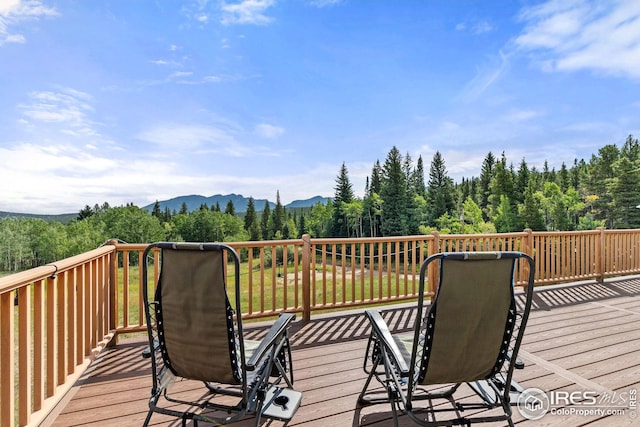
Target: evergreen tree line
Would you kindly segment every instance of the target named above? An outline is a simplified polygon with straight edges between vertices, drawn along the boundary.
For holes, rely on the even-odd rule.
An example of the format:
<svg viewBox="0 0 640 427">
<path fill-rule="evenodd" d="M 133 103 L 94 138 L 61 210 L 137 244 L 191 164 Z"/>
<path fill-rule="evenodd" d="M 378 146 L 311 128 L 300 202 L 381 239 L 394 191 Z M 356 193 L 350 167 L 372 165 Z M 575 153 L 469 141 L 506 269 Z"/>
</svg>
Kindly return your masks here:
<svg viewBox="0 0 640 427">
<path fill-rule="evenodd" d="M 434 154 L 426 177 L 422 156 L 414 163 L 409 154 L 403 156 L 395 145 L 389 152 L 384 162 L 376 161 L 367 180 L 362 199 L 355 196 L 346 165 L 342 164 L 335 181 L 333 201 L 304 209 L 286 210 L 277 192 L 275 208 L 271 209 L 267 201 L 260 211 L 251 197 L 244 215 L 237 214 L 231 201 L 224 207 L 203 205 L 191 212 L 183 205 L 179 212 L 162 210 L 156 201 L 151 213 L 134 205 L 112 207 L 108 204 L 87 206 L 68 225 L 31 218 L 5 218 L 0 221 L 0 271 L 17 271 L 41 265 L 91 250 L 113 238 L 132 243 L 144 243 L 163 240 L 184 241 L 251 241 L 298 238 L 305 234 L 315 237 L 376 237 L 426 234 L 438 229 L 441 233 L 487 233 L 520 231 L 527 227 L 537 231 L 589 230 L 597 227 L 616 228 L 640 228 L 640 158 L 640 144 L 630 135 L 621 147 L 606 145 L 588 160 L 575 160 L 569 168 L 563 163 L 560 170 L 550 169 L 545 161 L 542 171 L 528 165 L 523 157 L 517 168 L 502 153 L 500 158 L 489 152 L 484 159 L 479 176 L 456 183 L 448 176 L 444 159 L 439 151 Z"/>
<path fill-rule="evenodd" d="M 435 230 L 445 233 L 487 233 L 520 231 L 527 228 L 537 231 L 558 231 L 587 230 L 599 227 L 623 229 L 640 228 L 640 143 L 630 135 L 620 149 L 615 145 L 605 145 L 587 161 L 575 159 L 570 168 L 564 162 L 559 170 L 550 169 L 546 161 L 541 171 L 529 166 L 523 157 L 517 168 L 508 160 L 503 152 L 499 158 L 489 151 L 483 161 L 480 176 L 462 180 L 456 184 L 448 175 L 442 153 L 436 152 L 431 162 L 428 175 L 425 180 L 423 160 L 420 156 L 415 164 L 408 153 L 404 157 L 396 147 L 391 148 L 383 164 L 376 162 L 366 183 L 364 198 L 356 198 L 344 163 L 337 177 L 328 237 L 369 237 L 425 234 Z"/>
</svg>

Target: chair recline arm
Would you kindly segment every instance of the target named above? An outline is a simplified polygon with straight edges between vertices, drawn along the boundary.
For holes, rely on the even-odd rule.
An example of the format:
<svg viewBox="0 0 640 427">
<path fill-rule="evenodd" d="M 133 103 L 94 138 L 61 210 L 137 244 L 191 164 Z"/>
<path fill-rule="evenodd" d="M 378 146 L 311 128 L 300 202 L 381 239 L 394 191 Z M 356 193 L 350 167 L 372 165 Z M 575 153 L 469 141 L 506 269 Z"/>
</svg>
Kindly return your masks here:
<svg viewBox="0 0 640 427">
<path fill-rule="evenodd" d="M 371 324 L 373 330 L 387 350 L 388 354 L 392 357 L 394 363 L 403 378 L 408 376 L 410 370 L 400 350 L 392 336 L 386 323 L 378 311 L 370 310 L 366 310 L 365 312 Z"/>
<path fill-rule="evenodd" d="M 267 334 L 256 349 L 249 360 L 246 364 L 246 368 L 250 371 L 254 370 L 269 349 L 280 340 L 285 333 L 290 324 L 295 318 L 295 314 L 287 313 L 282 313 L 272 326 Z"/>
</svg>

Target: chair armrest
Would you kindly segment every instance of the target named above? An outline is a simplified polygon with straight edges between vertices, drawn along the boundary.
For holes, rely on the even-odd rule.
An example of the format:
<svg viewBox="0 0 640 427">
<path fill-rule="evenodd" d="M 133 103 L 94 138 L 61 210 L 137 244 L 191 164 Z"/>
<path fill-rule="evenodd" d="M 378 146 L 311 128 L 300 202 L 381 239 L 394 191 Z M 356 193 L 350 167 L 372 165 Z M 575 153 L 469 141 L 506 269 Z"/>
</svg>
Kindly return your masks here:
<svg viewBox="0 0 640 427">
<path fill-rule="evenodd" d="M 278 344 L 281 338 L 286 332 L 290 324 L 295 318 L 295 314 L 287 313 L 282 313 L 270 329 L 265 337 L 261 342 L 252 355 L 246 365 L 248 371 L 253 371 L 264 355 L 274 344 Z"/>
<path fill-rule="evenodd" d="M 386 323 L 378 311 L 372 310 L 366 310 L 365 313 L 371 324 L 372 328 L 372 332 L 374 332 L 379 339 L 379 341 L 386 349 L 388 354 L 393 360 L 393 362 L 399 371 L 402 377 L 405 377 L 409 375 L 409 367 L 407 364 L 390 332 Z"/>
</svg>

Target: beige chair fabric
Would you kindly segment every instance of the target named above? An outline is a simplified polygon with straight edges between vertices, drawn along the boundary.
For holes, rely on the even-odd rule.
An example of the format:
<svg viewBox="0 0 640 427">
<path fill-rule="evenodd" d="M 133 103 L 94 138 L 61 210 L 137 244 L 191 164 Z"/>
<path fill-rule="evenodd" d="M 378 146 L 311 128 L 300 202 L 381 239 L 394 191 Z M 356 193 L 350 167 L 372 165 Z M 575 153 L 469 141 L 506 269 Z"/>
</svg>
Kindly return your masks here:
<svg viewBox="0 0 640 427">
<path fill-rule="evenodd" d="M 453 260 L 446 260 L 442 265 L 443 271 L 437 303 L 437 320 L 433 331 L 425 331 L 429 342 L 428 334 L 433 333 L 431 350 L 424 363 L 428 363 L 422 384 L 434 384 L 467 382 L 485 378 L 492 372 L 503 340 L 511 301 L 511 288 L 513 261 L 509 259 L 496 260 L 496 258 L 472 262 Z"/>
<path fill-rule="evenodd" d="M 224 281 L 224 263 L 222 251 L 169 251 L 164 251 L 161 284 L 162 317 L 164 324 L 164 337 L 166 348 L 170 355 L 170 367 L 181 377 L 205 381 L 231 384 L 238 383 L 237 367 L 231 365 L 232 359 L 229 355 L 229 338 L 225 287 L 219 285 Z M 211 354 L 220 354 L 215 360 L 211 360 Z M 172 283 L 172 286 L 162 286 L 162 283 Z"/>
</svg>

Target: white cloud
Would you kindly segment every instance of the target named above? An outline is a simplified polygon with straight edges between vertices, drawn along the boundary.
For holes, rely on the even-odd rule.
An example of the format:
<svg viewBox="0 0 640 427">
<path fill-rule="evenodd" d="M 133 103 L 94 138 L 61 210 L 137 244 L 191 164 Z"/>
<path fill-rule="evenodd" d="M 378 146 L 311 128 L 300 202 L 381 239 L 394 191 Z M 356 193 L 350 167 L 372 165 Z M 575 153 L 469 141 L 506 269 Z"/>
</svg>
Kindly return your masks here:
<svg viewBox="0 0 640 427">
<path fill-rule="evenodd" d="M 35 91 L 29 94 L 29 102 L 19 106 L 24 116 L 20 123 L 29 125 L 39 121 L 38 126 L 49 124 L 59 126 L 58 130 L 68 135 L 97 136 L 96 123 L 90 117 L 94 110 L 91 104 L 92 98 L 89 94 L 70 88 L 62 88 L 57 91 Z"/>
<path fill-rule="evenodd" d="M 472 32 L 475 34 L 482 34 L 490 32 L 493 30 L 493 26 L 487 21 L 481 21 L 477 23 L 472 27 Z"/>
<path fill-rule="evenodd" d="M 541 111 L 533 110 L 525 110 L 522 109 L 518 110 L 513 110 L 507 113 L 504 119 L 509 122 L 522 122 L 531 120 L 539 117 L 545 114 Z"/>
<path fill-rule="evenodd" d="M 59 15 L 56 9 L 44 6 L 39 0 L 0 0 L 0 46 L 7 43 L 25 43 L 26 39 L 24 35 L 15 32 L 11 29 L 16 26 L 25 21 L 32 20 L 36 20 L 42 17 Z"/>
<path fill-rule="evenodd" d="M 172 196 L 181 194 L 180 189 L 189 188 L 196 179 L 178 173 L 174 163 L 167 161 L 158 162 L 146 156 L 140 159 L 132 158 L 122 161 L 105 157 L 104 152 L 90 146 L 80 151 L 78 147 L 63 144 L 42 146 L 31 144 L 22 144 L 7 148 L 0 147 L 0 156 L 5 163 L 0 170 L 0 180 L 13 184 L 0 186 L 0 210 L 8 210 L 12 212 L 22 212 L 50 214 L 70 213 L 77 212 L 86 205 L 101 204 L 106 201 L 113 205 L 117 205 L 148 200 L 152 201 L 162 196 L 164 192 L 173 190 Z M 165 174 L 148 173 L 157 170 L 167 171 Z"/>
<path fill-rule="evenodd" d="M 241 24 L 248 24 L 263 25 L 268 24 L 274 20 L 265 14 L 266 10 L 275 4 L 275 0 L 241 0 L 240 2 L 230 4 L 223 1 L 221 8 L 223 15 L 221 21 L 222 25 Z"/>
<path fill-rule="evenodd" d="M 552 0 L 537 6 L 523 9 L 519 18 L 526 23 L 526 28 L 515 40 L 515 45 L 519 48 L 534 54 L 541 68 L 546 71 L 566 71 L 589 70 L 605 74 L 640 79 L 640 3 L 636 0 L 623 0 L 612 2 L 604 2 L 581 0 Z"/>
<path fill-rule="evenodd" d="M 487 90 L 493 85 L 504 75 L 508 72 L 510 65 L 508 56 L 502 52 L 499 52 L 499 56 L 488 66 L 484 69 L 478 70 L 476 75 L 465 87 L 460 97 L 464 101 L 470 102 L 478 99 Z"/>
<path fill-rule="evenodd" d="M 175 72 L 170 75 L 169 74 L 169 79 L 180 78 L 189 77 L 193 76 L 194 73 L 190 71 L 177 71 L 179 72 Z"/>
<path fill-rule="evenodd" d="M 255 129 L 255 134 L 261 137 L 269 139 L 273 139 L 279 137 L 285 133 L 285 129 L 281 127 L 265 123 L 257 125 Z"/>
<path fill-rule="evenodd" d="M 190 152 L 197 149 L 216 146 L 221 147 L 236 145 L 235 135 L 232 131 L 218 127 L 203 125 L 164 124 L 152 127 L 138 134 L 136 138 L 157 145 L 162 151 L 171 150 Z"/>
<path fill-rule="evenodd" d="M 150 62 L 156 65 L 170 65 L 170 62 L 165 60 L 152 60 Z"/>
<path fill-rule="evenodd" d="M 210 76 L 205 76 L 203 79 L 204 82 L 217 83 L 221 82 L 223 81 L 223 77 L 218 76 L 214 75 L 208 75 Z"/>
<path fill-rule="evenodd" d="M 22 44 L 26 43 L 26 39 L 23 35 L 19 34 L 8 34 L 4 39 L 0 39 L 0 46 L 4 43 L 18 43 Z"/>
<path fill-rule="evenodd" d="M 20 0 L 3 0 L 1 1 L 0 2 L 0 16 L 6 16 L 10 13 L 18 9 L 18 8 L 20 4 Z"/>
<path fill-rule="evenodd" d="M 244 77 L 224 75 L 214 75 L 196 76 L 194 72 L 190 71 L 176 71 L 161 79 L 140 81 L 139 84 L 144 87 L 149 87 L 170 84 L 195 85 L 217 83 L 228 81 L 233 81 L 242 80 Z M 166 65 L 155 62 L 158 65 Z"/>
<path fill-rule="evenodd" d="M 482 20 L 478 21 L 468 23 L 466 22 L 461 22 L 455 25 L 455 31 L 466 31 L 468 28 L 471 33 L 476 35 L 488 33 L 493 31 L 493 26 L 486 20 Z"/>
</svg>

